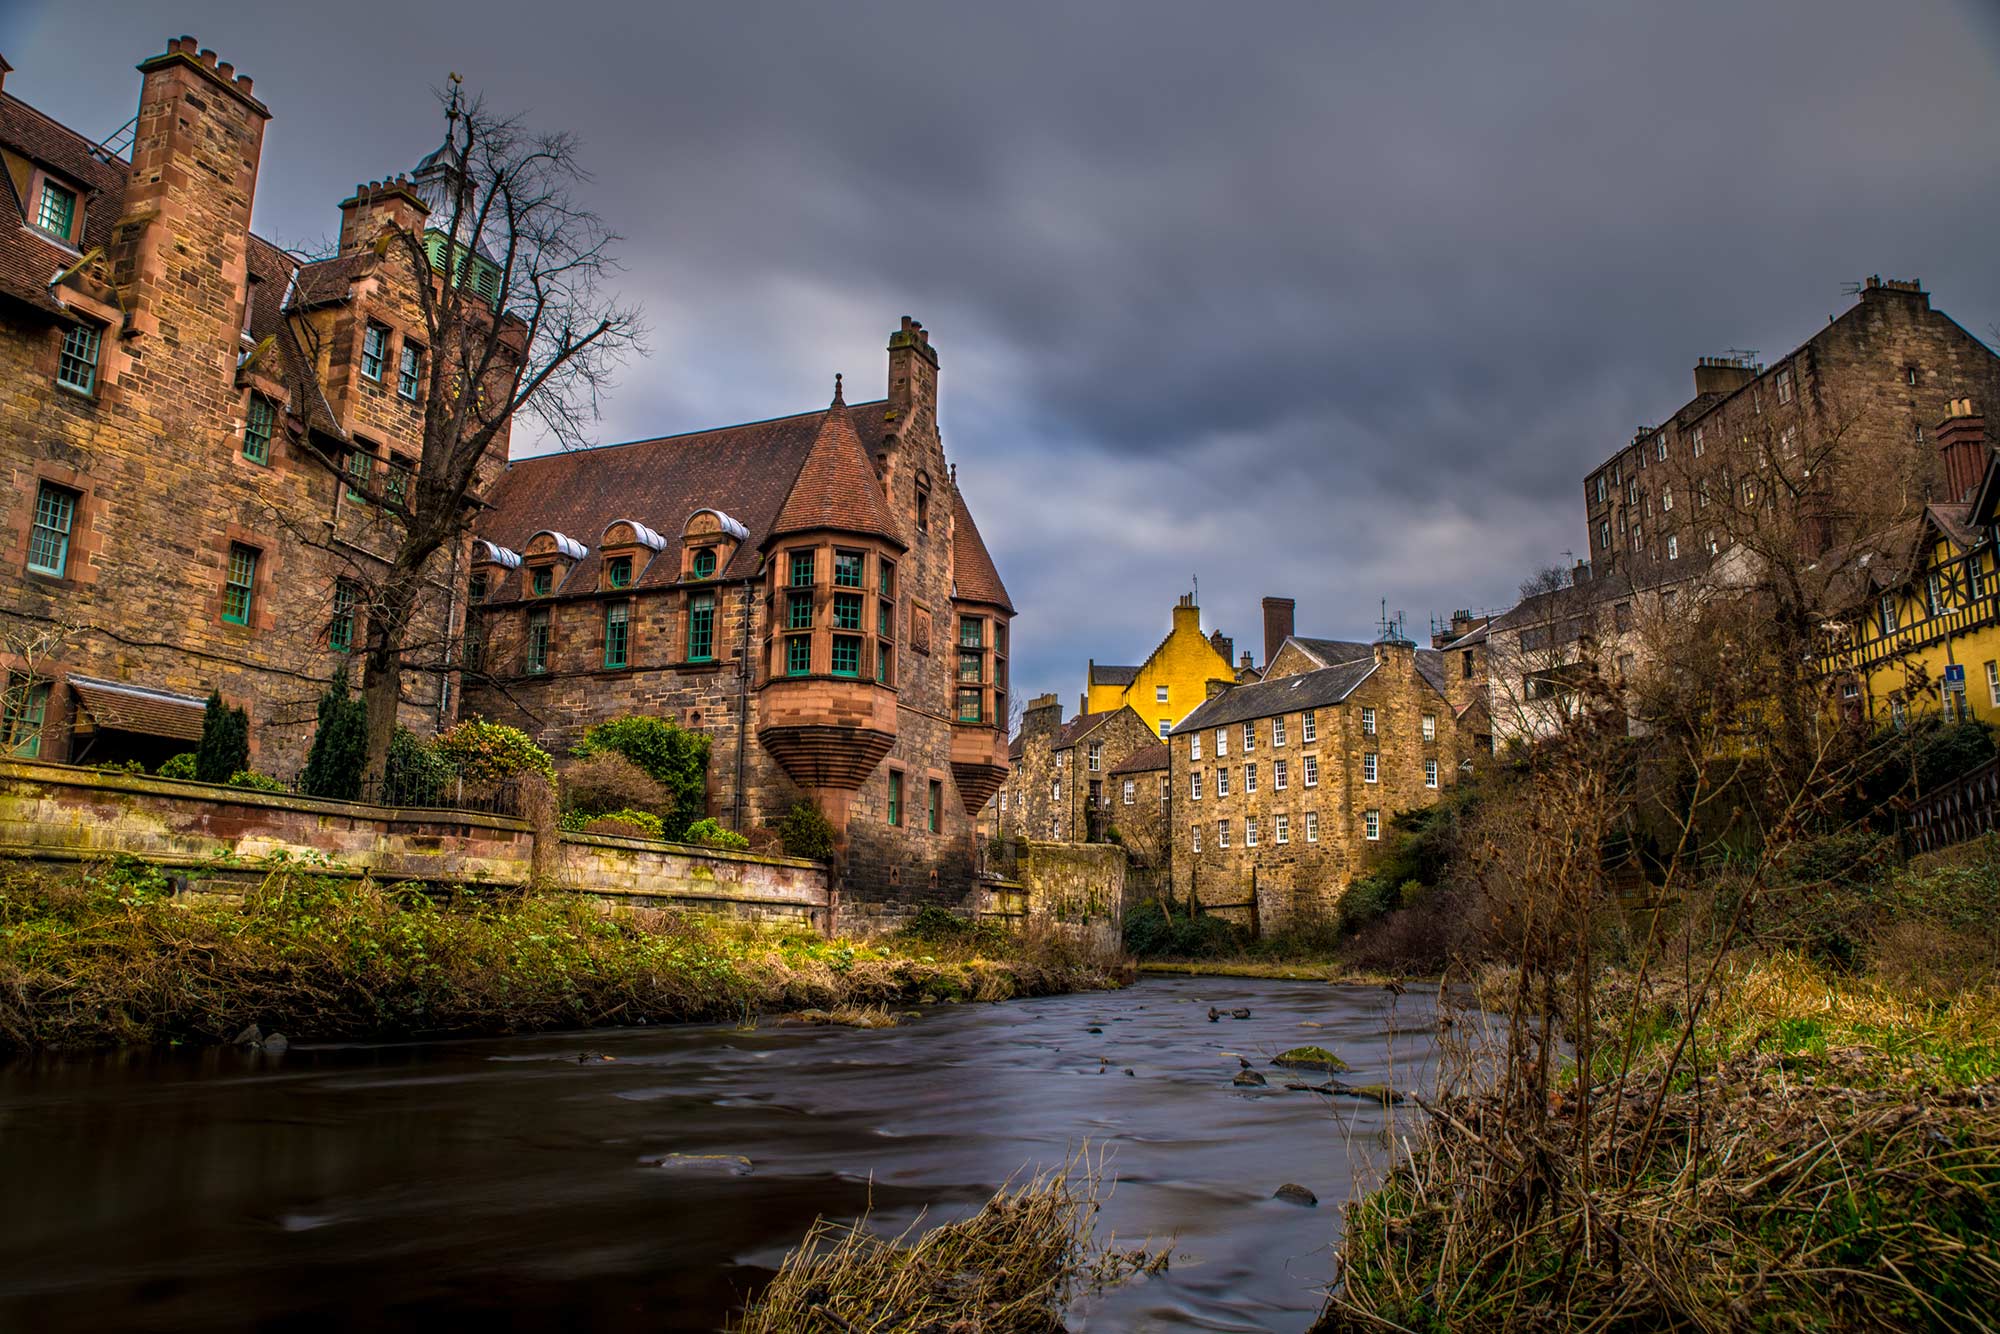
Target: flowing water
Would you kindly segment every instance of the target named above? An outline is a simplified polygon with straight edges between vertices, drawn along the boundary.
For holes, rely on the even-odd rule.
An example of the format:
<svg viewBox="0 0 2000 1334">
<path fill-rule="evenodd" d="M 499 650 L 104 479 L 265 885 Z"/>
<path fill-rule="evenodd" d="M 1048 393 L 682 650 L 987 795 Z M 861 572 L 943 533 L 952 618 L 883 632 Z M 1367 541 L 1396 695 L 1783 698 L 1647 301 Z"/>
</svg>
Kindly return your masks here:
<svg viewBox="0 0 2000 1334">
<path fill-rule="evenodd" d="M 1349 1081 L 1421 1085 L 1432 1057 L 1432 996 L 1303 982 L 1149 978 L 1126 992 L 935 1008 L 895 1029 L 693 1026 L 390 1045 L 296 1045 L 280 1055 L 226 1049 L 24 1061 L 0 1069 L 0 1331 L 577 1329 L 650 1331 L 718 1329 L 821 1213 L 847 1219 L 873 1203 L 875 1227 L 898 1230 L 926 1207 L 935 1221 L 968 1213 L 1020 1168 L 1058 1165 L 1083 1142 L 1107 1150 L 1118 1183 L 1099 1224 L 1126 1238 L 1174 1239 L 1172 1268 L 1080 1306 L 1073 1330 L 1305 1330 L 1317 1310 L 1344 1199 L 1387 1161 L 1392 1108 L 1286 1090 L 1268 1058 L 1296 1044 L 1329 1046 L 1354 1066 Z M 1273 1080 L 1269 1091 L 1233 1087 L 1240 1053 Z M 1316 1192 L 1317 1209 L 1271 1199 L 1285 1181 Z M 1209 1005 L 1250 1008 L 1250 1019 L 1207 1020 Z"/>
</svg>

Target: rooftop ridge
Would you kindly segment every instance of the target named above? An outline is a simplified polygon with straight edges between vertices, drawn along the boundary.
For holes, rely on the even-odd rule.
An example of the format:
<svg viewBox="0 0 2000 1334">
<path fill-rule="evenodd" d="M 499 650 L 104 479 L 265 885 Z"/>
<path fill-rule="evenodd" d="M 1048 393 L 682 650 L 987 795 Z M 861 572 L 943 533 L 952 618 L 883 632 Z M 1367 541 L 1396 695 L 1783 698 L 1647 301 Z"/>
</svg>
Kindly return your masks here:
<svg viewBox="0 0 2000 1334">
<path fill-rule="evenodd" d="M 802 412 L 781 414 L 770 417 L 684 431 L 666 435 L 645 437 L 567 449 L 560 448 L 509 460 L 507 469 L 548 458 L 586 454 L 647 444 L 660 444 L 814 417 L 823 417 L 828 409 L 820 408 Z M 850 413 L 856 410 L 889 403 L 886 398 L 844 405 Z"/>
</svg>

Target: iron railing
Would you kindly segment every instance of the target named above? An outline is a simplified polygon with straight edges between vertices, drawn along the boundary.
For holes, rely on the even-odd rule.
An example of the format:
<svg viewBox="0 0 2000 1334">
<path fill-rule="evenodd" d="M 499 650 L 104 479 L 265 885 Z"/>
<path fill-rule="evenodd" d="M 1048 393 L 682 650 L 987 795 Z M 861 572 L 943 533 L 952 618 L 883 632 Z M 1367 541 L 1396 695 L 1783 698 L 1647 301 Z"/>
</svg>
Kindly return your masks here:
<svg viewBox="0 0 2000 1334">
<path fill-rule="evenodd" d="M 1911 853 L 1929 852 L 1992 832 L 2000 822 L 2000 758 L 1995 758 L 1912 803 L 1907 813 L 1907 841 Z"/>
<path fill-rule="evenodd" d="M 517 816 L 523 815 L 522 791 L 517 779 L 494 783 L 469 783 L 461 777 L 443 779 L 421 779 L 393 775 L 373 781 L 364 780 L 352 800 L 404 809 L 439 810 Z M 302 792 L 300 776 L 286 784 L 287 790 L 298 795 L 314 795 Z"/>
</svg>

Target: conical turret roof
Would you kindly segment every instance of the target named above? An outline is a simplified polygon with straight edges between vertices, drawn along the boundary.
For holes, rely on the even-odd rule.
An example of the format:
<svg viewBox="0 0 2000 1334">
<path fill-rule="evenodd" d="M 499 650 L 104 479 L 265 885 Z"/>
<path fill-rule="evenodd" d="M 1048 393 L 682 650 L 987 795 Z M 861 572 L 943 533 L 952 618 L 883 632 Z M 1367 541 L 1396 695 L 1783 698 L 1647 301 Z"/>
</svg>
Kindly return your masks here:
<svg viewBox="0 0 2000 1334">
<path fill-rule="evenodd" d="M 852 423 L 837 376 L 834 398 L 819 427 L 818 433 L 771 528 L 769 536 L 827 529 L 881 537 L 906 546 L 867 450 Z"/>
</svg>

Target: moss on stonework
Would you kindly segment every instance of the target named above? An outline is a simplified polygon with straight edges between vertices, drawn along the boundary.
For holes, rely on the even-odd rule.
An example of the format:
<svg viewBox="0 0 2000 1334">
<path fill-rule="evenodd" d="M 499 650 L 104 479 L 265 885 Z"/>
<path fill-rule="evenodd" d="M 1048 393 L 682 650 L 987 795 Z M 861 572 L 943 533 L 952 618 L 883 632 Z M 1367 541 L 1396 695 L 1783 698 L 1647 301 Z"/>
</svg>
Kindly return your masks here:
<svg viewBox="0 0 2000 1334">
<path fill-rule="evenodd" d="M 1350 1069 L 1347 1063 L 1331 1051 L 1319 1046 L 1300 1046 L 1282 1053 L 1271 1061 L 1273 1065 L 1288 1068 L 1317 1069 L 1335 1073 L 1345 1072 Z"/>
</svg>

